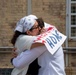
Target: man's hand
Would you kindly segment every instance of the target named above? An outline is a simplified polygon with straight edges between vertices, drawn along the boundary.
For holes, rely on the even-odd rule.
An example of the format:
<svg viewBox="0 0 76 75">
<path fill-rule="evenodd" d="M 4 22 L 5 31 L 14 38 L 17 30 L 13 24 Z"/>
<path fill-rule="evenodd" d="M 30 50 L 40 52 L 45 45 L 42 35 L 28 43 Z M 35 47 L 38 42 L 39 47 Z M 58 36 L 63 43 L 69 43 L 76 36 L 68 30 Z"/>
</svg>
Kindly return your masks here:
<svg viewBox="0 0 76 75">
<path fill-rule="evenodd" d="M 12 58 L 18 57 L 17 56 L 18 54 L 16 52 L 17 48 L 13 48 L 12 51 Z"/>
<path fill-rule="evenodd" d="M 47 29 L 43 28 L 42 27 L 40 35 L 41 34 L 46 32 L 46 30 Z"/>
</svg>

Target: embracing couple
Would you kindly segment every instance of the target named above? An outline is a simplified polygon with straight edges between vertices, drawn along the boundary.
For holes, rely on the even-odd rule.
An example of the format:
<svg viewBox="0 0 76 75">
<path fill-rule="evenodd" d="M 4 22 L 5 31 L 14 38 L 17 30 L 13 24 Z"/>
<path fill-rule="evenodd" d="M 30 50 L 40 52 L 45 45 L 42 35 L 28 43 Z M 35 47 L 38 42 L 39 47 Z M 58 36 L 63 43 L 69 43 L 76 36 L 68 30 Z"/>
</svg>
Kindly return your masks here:
<svg viewBox="0 0 76 75">
<path fill-rule="evenodd" d="M 11 40 L 12 45 L 13 44 L 16 49 L 16 51 L 14 48 L 14 52 L 18 55 L 17 56 L 13 58 L 11 62 L 12 62 L 13 66 L 15 67 L 12 71 L 11 75 L 62 75 L 66 75 L 65 72 L 64 57 L 64 55 L 63 50 L 61 44 L 59 48 L 57 48 L 56 52 L 53 54 L 52 54 L 49 52 L 44 44 L 45 43 L 36 43 L 35 40 L 37 39 L 38 35 L 42 34 L 47 32 L 49 28 L 55 28 L 56 30 L 56 27 L 52 25 L 45 23 L 42 18 L 38 18 L 34 15 L 29 15 L 27 16 L 26 16 L 20 19 L 17 23 L 17 25 L 15 29 L 15 32 Z M 36 67 L 35 62 L 37 62 L 37 57 L 38 59 L 38 64 L 36 64 L 40 66 L 38 66 L 39 70 L 37 71 L 38 73 L 36 74 L 35 71 L 36 71 L 35 69 L 33 73 L 29 73 L 32 71 L 30 71 L 31 69 L 33 72 L 33 68 L 35 65 Z M 32 69 L 29 68 L 32 67 Z"/>
</svg>

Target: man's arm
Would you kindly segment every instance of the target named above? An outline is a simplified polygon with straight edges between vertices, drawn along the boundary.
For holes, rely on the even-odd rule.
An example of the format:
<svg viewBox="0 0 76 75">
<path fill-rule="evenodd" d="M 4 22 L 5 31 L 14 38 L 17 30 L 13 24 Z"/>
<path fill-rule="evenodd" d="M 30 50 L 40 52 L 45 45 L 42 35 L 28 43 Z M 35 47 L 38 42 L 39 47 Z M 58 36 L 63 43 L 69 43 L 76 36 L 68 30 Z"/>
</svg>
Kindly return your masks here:
<svg viewBox="0 0 76 75">
<path fill-rule="evenodd" d="M 45 46 L 39 46 L 41 47 L 37 47 L 30 50 L 25 50 L 27 51 L 23 52 L 15 58 L 14 57 L 12 64 L 13 62 L 13 65 L 17 68 L 23 68 L 31 63 L 43 53 L 47 50 Z"/>
<path fill-rule="evenodd" d="M 40 43 L 33 43 L 31 47 L 31 49 L 34 48 L 41 46 L 44 46 L 44 44 Z"/>
</svg>

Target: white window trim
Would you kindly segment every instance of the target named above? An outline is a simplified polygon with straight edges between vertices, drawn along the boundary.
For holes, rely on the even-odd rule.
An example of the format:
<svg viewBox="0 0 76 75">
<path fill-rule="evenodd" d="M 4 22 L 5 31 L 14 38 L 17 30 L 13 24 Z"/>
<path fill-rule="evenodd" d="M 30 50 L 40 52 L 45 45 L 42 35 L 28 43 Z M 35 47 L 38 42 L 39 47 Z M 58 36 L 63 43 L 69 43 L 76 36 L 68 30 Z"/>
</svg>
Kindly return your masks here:
<svg viewBox="0 0 76 75">
<path fill-rule="evenodd" d="M 76 36 L 72 37 L 74 36 L 71 36 L 71 27 L 76 27 L 76 26 L 71 25 L 71 15 L 76 15 L 76 13 L 71 13 L 71 3 L 76 3 L 76 1 L 67 0 L 66 9 L 66 33 L 69 39 L 75 39 L 76 41 Z"/>
</svg>

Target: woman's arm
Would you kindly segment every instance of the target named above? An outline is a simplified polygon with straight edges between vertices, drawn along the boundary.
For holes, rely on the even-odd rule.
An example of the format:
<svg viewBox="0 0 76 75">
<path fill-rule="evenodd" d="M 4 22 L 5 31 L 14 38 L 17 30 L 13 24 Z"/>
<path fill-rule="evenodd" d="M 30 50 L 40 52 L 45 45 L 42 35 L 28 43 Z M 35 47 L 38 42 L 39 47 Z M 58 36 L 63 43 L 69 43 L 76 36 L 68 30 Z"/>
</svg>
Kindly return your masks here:
<svg viewBox="0 0 76 75">
<path fill-rule="evenodd" d="M 23 52 L 15 58 L 14 57 L 12 64 L 13 62 L 13 65 L 17 68 L 23 68 L 31 63 L 38 57 L 47 50 L 45 46 L 39 46 L 41 47 L 37 47 L 30 50 L 28 50 L 24 52 Z"/>
</svg>

